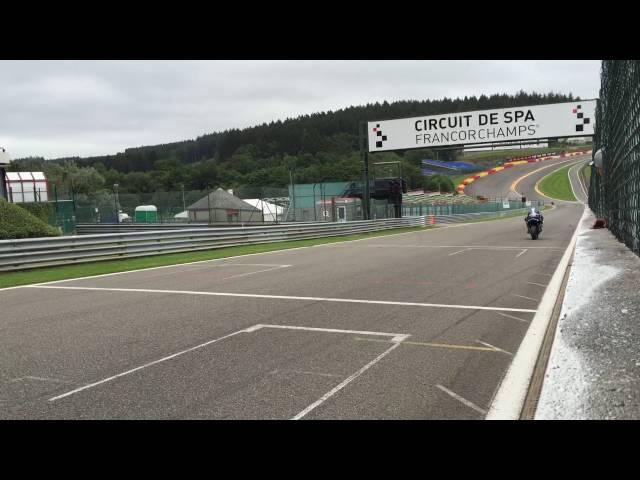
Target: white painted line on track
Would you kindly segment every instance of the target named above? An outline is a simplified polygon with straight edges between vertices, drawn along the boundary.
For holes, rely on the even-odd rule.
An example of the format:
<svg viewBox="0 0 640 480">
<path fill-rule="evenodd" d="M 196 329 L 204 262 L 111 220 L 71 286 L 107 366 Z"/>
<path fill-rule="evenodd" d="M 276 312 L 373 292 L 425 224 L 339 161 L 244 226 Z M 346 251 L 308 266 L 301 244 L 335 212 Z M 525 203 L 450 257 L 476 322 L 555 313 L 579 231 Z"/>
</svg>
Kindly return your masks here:
<svg viewBox="0 0 640 480">
<path fill-rule="evenodd" d="M 205 267 L 227 267 L 248 266 L 253 266 L 276 267 L 284 267 L 292 265 L 277 264 L 255 263 L 244 263 L 240 264 L 232 263 L 219 263 L 221 264 L 205 265 L 183 264 L 178 264 L 174 265 L 175 267 L 184 266 L 188 267 L 193 266 L 198 268 Z M 227 258 L 232 258 L 231 256 Z M 191 270 L 190 268 L 186 270 Z"/>
<path fill-rule="evenodd" d="M 574 159 L 567 159 L 550 164 L 532 171 L 520 177 L 514 181 L 511 185 L 510 190 L 517 194 L 518 196 L 522 196 L 516 189 L 518 184 L 523 180 L 531 175 L 543 170 L 557 166 L 560 168 L 557 169 L 563 168 L 567 165 L 564 164 L 574 161 Z"/>
<path fill-rule="evenodd" d="M 528 249 L 524 249 L 514 258 L 519 258 L 521 256 L 525 253 L 526 253 Z"/>
<path fill-rule="evenodd" d="M 235 278 L 261 273 L 280 269 L 284 268 L 291 267 L 291 265 L 281 265 L 279 266 L 274 267 L 267 269 L 259 270 L 257 271 L 240 274 L 234 275 L 227 277 L 223 277 L 222 280 L 230 279 Z"/>
<path fill-rule="evenodd" d="M 460 253 L 462 253 L 471 249 L 467 248 L 466 249 L 460 250 L 453 253 L 448 254 L 448 256 L 451 256 L 456 255 Z"/>
<path fill-rule="evenodd" d="M 16 286 L 10 287 L 0 288 L 0 291 L 6 291 L 10 290 L 21 289 L 25 287 L 21 285 L 22 286 Z"/>
<path fill-rule="evenodd" d="M 524 319 L 507 314 L 497 312 L 497 314 L 507 318 L 511 318 L 512 319 L 517 320 L 524 323 L 530 323 L 529 321 Z"/>
<path fill-rule="evenodd" d="M 389 340 L 395 344 L 384 353 L 368 364 L 355 374 L 350 377 L 319 400 L 303 411 L 296 417 L 300 418 L 345 386 L 395 348 L 404 340 L 410 336 L 409 334 L 403 334 L 380 332 L 348 330 L 339 329 L 293 326 L 269 324 L 258 324 L 253 326 L 201 344 L 129 370 L 73 390 L 49 399 L 52 402 L 69 396 L 84 390 L 97 386 L 143 369 L 177 357 L 192 351 L 231 337 L 240 333 L 251 333 L 264 328 L 297 330 L 332 333 L 355 334 L 393 337 Z"/>
<path fill-rule="evenodd" d="M 499 250 L 522 250 L 523 246 L 501 246 L 479 245 L 427 245 L 429 244 L 421 245 L 391 244 L 372 244 L 365 247 L 381 247 L 404 248 L 455 248 L 476 249 Z M 528 249 L 562 250 L 563 250 L 563 247 L 531 246 L 526 248 Z"/>
<path fill-rule="evenodd" d="M 576 164 L 580 163 L 584 163 L 584 159 L 575 163 L 572 163 L 568 166 L 570 167 L 567 171 L 567 177 L 574 196 L 577 199 L 574 201 L 557 199 L 544 194 L 539 188 L 540 183 L 546 178 L 552 175 L 561 169 L 566 167 L 566 165 L 558 169 L 551 172 L 538 180 L 534 186 L 534 189 L 539 195 L 554 201 L 557 202 L 571 204 L 575 204 L 579 203 L 585 205 L 581 202 L 580 202 L 575 194 L 571 180 L 571 177 L 569 173 L 572 167 Z"/>
<path fill-rule="evenodd" d="M 570 183 L 570 187 L 575 198 L 579 203 L 584 204 L 584 202 L 580 199 L 575 190 L 573 184 L 571 172 L 577 167 L 579 167 L 583 166 L 585 162 L 583 161 L 577 163 L 572 165 L 569 169 L 567 173 L 569 182 Z M 576 174 L 576 175 L 578 179 L 578 183 L 580 183 L 579 173 Z"/>
<path fill-rule="evenodd" d="M 241 330 L 232 333 L 187 349 L 140 366 L 101 380 L 84 386 L 65 393 L 49 399 L 49 403 L 69 396 L 79 392 L 105 383 L 130 374 L 156 364 L 175 358 L 184 354 L 206 346 L 231 337 L 241 333 L 247 333 L 247 330 Z"/>
<path fill-rule="evenodd" d="M 584 167 L 584 163 L 581 168 L 578 171 L 577 175 L 579 184 L 583 193 L 584 193 L 584 198 L 588 200 L 588 190 L 585 185 L 583 181 L 584 180 L 580 172 Z"/>
<path fill-rule="evenodd" d="M 541 287 L 546 288 L 547 285 L 534 282 L 525 282 L 528 284 L 535 285 Z"/>
<path fill-rule="evenodd" d="M 322 404 L 345 387 L 350 383 L 357 378 L 396 348 L 400 346 L 402 342 L 396 342 L 392 346 L 366 365 L 324 395 L 318 400 L 307 407 L 291 419 L 294 420 L 298 420 L 304 417 L 310 412 Z"/>
<path fill-rule="evenodd" d="M 513 296 L 530 300 L 538 302 L 540 300 L 538 299 L 537 299 L 521 295 L 517 294 L 510 294 Z"/>
<path fill-rule="evenodd" d="M 336 378 L 337 377 L 341 377 L 341 375 L 328 373 L 316 372 L 309 371 L 291 370 L 284 370 L 276 369 L 268 373 L 274 375 L 280 373 L 288 374 L 288 373 L 308 375 L 314 375 L 328 377 Z"/>
<path fill-rule="evenodd" d="M 375 240 L 378 237 L 371 237 L 362 239 L 339 241 L 330 243 L 315 245 L 282 249 L 264 252 L 252 253 L 199 261 L 179 263 L 155 267 L 143 268 L 118 272 L 57 280 L 32 284 L 22 285 L 11 287 L 0 288 L 0 292 L 7 290 L 27 288 L 29 287 L 96 278 L 133 273 L 143 271 L 148 271 L 166 268 L 173 268 L 188 265 L 207 263 L 258 255 L 266 255 L 271 254 L 276 255 L 304 249 L 345 245 L 354 242 L 359 242 Z M 496 221 L 508 220 L 514 217 L 490 219 L 479 222 L 462 223 L 454 225 L 438 226 L 416 231 L 398 233 L 385 235 L 385 237 L 398 236 L 414 234 L 421 234 L 453 228 L 459 228 L 481 226 L 485 223 Z"/>
<path fill-rule="evenodd" d="M 585 208 L 582 216 L 575 229 L 571 240 L 561 260 L 556 269 L 525 336 L 522 341 L 507 372 L 500 385 L 492 402 L 486 420 L 497 420 L 501 419 L 516 420 L 520 418 L 521 413 L 547 329 L 551 320 L 551 316 L 562 287 L 562 283 L 570 261 L 577 240 L 578 228 L 584 220 L 589 210 Z"/>
<path fill-rule="evenodd" d="M 408 334 L 403 334 L 368 331 L 362 331 L 339 329 L 295 326 L 285 325 L 267 324 L 258 324 L 251 328 L 251 332 L 264 328 L 298 330 L 332 333 L 353 334 L 357 334 L 379 336 L 385 336 L 394 337 L 389 341 L 394 342 L 400 342 L 411 336 Z"/>
<path fill-rule="evenodd" d="M 438 388 L 460 402 L 478 412 L 482 414 L 482 415 L 486 415 L 487 411 L 479 407 L 473 403 L 460 396 L 454 392 L 439 384 L 435 385 Z"/>
<path fill-rule="evenodd" d="M 411 302 L 369 300 L 359 299 L 333 298 L 271 295 L 217 292 L 150 289 L 124 288 L 88 287 L 63 286 L 49 285 L 28 285 L 24 288 L 60 289 L 65 290 L 94 291 L 144 293 L 176 294 L 230 297 L 253 298 L 259 298 L 281 300 L 293 300 L 323 302 L 387 305 L 407 306 L 441 308 L 476 310 L 521 312 L 534 312 L 537 310 L 516 308 L 461 305 L 427 303 Z"/>
<path fill-rule="evenodd" d="M 502 352 L 511 356 L 513 355 L 512 353 L 500 348 L 488 343 L 478 340 L 475 341 L 478 343 L 484 345 L 493 349 L 497 351 Z"/>
<path fill-rule="evenodd" d="M 454 349 L 466 350 L 481 351 L 492 351 L 490 352 L 499 351 L 492 347 L 480 347 L 465 345 L 448 344 L 428 342 L 416 342 L 407 340 L 402 342 L 403 345 L 407 345 L 422 346 L 439 348 Z M 391 343 L 394 341 L 392 340 L 375 339 L 355 337 L 355 340 L 364 341 L 382 342 L 387 343 Z"/>
<path fill-rule="evenodd" d="M 143 268 L 125 271 L 71 278 L 11 287 L 0 288 L 0 292 L 6 290 L 27 288 L 32 286 L 47 285 L 66 282 L 119 275 L 123 275 L 136 272 L 147 271 L 215 262 L 219 262 L 253 256 L 274 254 L 272 255 L 284 254 L 305 249 L 345 245 L 350 243 L 375 240 L 378 237 L 370 237 L 361 239 L 340 241 L 330 243 L 315 245 L 282 249 L 248 254 L 236 255 L 231 256 L 205 260 L 179 263 L 154 267 Z M 484 222 L 477 222 L 475 223 L 462 224 L 443 226 L 439 226 L 435 228 L 424 228 L 424 230 L 397 233 L 385 235 L 387 237 L 415 234 L 419 234 L 452 228 L 478 225 Z"/>
<path fill-rule="evenodd" d="M 26 376 L 24 377 L 16 378 L 9 381 L 9 383 L 12 383 L 25 380 L 34 380 L 47 382 L 64 383 L 71 383 L 73 382 L 56 379 L 43 377 L 31 376 Z"/>
</svg>

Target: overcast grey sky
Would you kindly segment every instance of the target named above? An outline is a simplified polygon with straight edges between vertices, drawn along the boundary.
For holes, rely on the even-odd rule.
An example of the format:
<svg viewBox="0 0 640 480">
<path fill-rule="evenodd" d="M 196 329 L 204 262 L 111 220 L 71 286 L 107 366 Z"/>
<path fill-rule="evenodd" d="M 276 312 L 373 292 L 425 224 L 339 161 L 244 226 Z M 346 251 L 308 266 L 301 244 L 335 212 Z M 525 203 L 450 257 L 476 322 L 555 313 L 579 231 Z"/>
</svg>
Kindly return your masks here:
<svg viewBox="0 0 640 480">
<path fill-rule="evenodd" d="M 417 100 L 499 93 L 514 93 L 520 90 L 572 94 L 585 98 L 598 97 L 600 61 L 342 61 L 0 61 L 0 146 L 4 146 L 12 158 L 31 156 L 57 157 L 114 154 L 126 148 L 192 139 L 200 135 L 232 128 L 241 128 L 279 119 L 379 101 Z"/>
</svg>

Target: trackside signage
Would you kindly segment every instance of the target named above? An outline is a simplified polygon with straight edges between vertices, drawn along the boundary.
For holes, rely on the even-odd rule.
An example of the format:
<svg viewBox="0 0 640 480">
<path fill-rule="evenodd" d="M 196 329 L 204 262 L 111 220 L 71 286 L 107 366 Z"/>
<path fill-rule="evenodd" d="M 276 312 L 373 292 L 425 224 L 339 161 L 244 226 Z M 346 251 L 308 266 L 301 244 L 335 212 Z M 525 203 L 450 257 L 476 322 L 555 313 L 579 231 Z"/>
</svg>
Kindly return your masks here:
<svg viewBox="0 0 640 480">
<path fill-rule="evenodd" d="M 513 141 L 522 141 L 557 137 L 592 136 L 594 131 L 596 100 L 586 100 L 573 102 L 468 112 L 390 120 L 368 122 L 368 139 L 370 152 L 455 145 L 465 145 Z"/>
</svg>

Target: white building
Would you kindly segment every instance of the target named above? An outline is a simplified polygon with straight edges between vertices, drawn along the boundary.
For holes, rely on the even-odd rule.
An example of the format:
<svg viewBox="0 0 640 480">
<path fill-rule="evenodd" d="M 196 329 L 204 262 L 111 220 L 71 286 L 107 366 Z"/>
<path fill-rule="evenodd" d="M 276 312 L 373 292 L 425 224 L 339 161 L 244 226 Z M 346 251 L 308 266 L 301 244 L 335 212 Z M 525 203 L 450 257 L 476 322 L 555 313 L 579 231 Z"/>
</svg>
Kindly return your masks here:
<svg viewBox="0 0 640 480">
<path fill-rule="evenodd" d="M 264 222 L 269 222 L 282 221 L 284 214 L 284 208 L 280 206 L 264 201 L 260 199 L 243 199 L 243 201 L 262 211 L 264 218 Z"/>
</svg>

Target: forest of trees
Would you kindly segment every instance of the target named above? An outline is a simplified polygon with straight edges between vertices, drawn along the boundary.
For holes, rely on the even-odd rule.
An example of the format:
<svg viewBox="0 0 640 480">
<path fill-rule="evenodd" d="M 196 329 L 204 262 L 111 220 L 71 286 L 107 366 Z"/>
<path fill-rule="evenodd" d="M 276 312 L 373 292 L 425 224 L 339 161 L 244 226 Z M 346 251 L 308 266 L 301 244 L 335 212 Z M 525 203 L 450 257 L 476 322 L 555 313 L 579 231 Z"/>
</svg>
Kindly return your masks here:
<svg viewBox="0 0 640 480">
<path fill-rule="evenodd" d="M 515 95 L 498 94 L 487 96 L 435 100 L 386 102 L 350 107 L 332 112 L 321 112 L 239 130 L 235 129 L 205 135 L 192 140 L 160 145 L 131 148 L 114 155 L 82 158 L 78 157 L 51 159 L 32 157 L 14 160 L 10 170 L 44 171 L 51 182 L 59 188 L 85 194 L 107 189 L 117 182 L 121 192 L 140 193 L 160 191 L 199 190 L 211 187 L 235 188 L 239 186 L 268 187 L 283 187 L 288 185 L 291 171 L 296 183 L 361 180 L 362 164 L 359 152 L 358 133 L 359 122 L 486 109 L 564 102 L 579 100 L 571 95 L 529 93 L 521 92 Z M 430 150 L 409 150 L 405 152 L 376 152 L 375 161 L 401 161 L 404 175 L 410 188 L 421 188 L 427 180 L 421 174 L 420 163 L 422 159 L 436 157 Z M 439 160 L 457 159 L 458 151 L 439 151 Z"/>
</svg>

